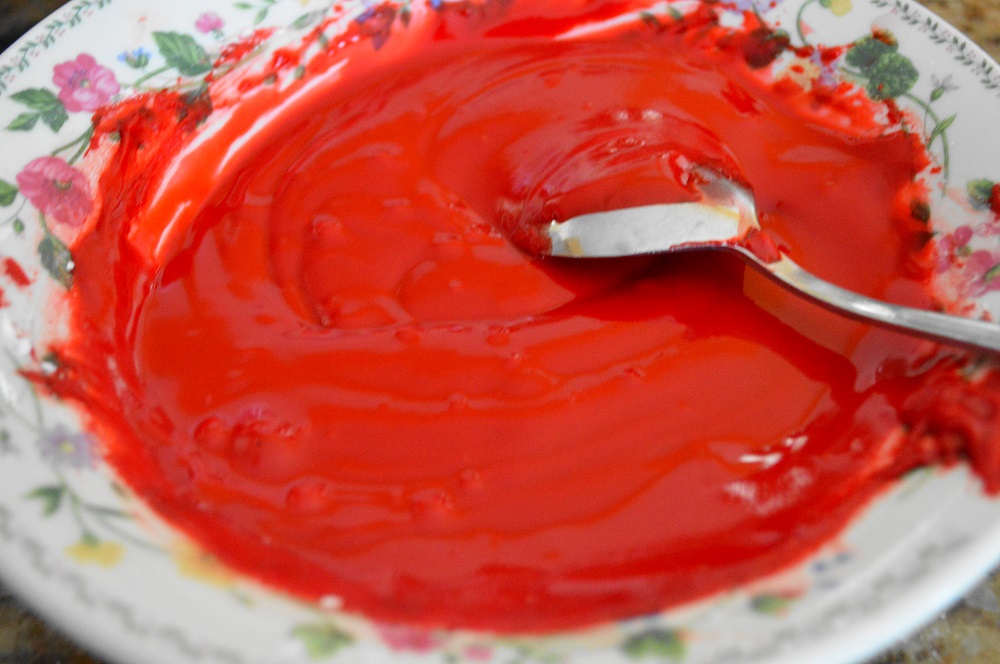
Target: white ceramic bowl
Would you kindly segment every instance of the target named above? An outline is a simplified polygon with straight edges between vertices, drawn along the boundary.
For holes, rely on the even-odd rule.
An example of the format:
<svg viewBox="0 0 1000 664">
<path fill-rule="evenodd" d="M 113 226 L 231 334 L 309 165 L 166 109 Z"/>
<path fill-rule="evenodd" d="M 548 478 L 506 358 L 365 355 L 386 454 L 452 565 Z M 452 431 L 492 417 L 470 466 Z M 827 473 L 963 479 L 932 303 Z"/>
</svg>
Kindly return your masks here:
<svg viewBox="0 0 1000 664">
<path fill-rule="evenodd" d="M 277 45 L 294 42 L 332 13 L 330 4 L 315 0 L 204 0 L 200 2 L 77 0 L 47 19 L 0 57 L 0 253 L 22 264 L 33 282 L 21 287 L 7 272 L 0 280 L 8 305 L 0 310 L 0 568 L 4 581 L 48 618 L 94 650 L 120 662 L 262 664 L 321 662 L 535 662 L 576 664 L 644 659 L 702 664 L 851 662 L 880 650 L 956 600 L 1000 559 L 1000 501 L 986 498 L 966 468 L 926 470 L 909 475 L 826 548 L 796 569 L 687 607 L 569 635 L 499 640 L 471 632 L 426 632 L 381 626 L 327 607 L 304 606 L 235 577 L 147 513 L 139 502 L 118 486 L 70 408 L 38 397 L 17 369 L 37 361 L 52 320 L 47 304 L 71 268 L 72 256 L 39 225 L 46 195 L 18 176 L 52 154 L 69 169 L 86 140 L 92 108 L 138 89 L 197 83 L 225 44 L 259 27 L 279 28 L 261 48 L 261 60 Z M 739 21 L 739 10 L 755 5 L 771 24 L 786 28 L 795 43 L 850 43 L 872 33 L 873 26 L 892 32 L 920 77 L 898 102 L 927 118 L 932 151 L 958 195 L 935 201 L 935 213 L 953 225 L 935 228 L 943 235 L 964 224 L 976 229 L 971 245 L 1000 260 L 1000 246 L 991 231 L 989 211 L 970 208 L 963 193 L 970 181 L 1000 181 L 1000 68 L 953 28 L 917 6 L 897 0 L 738 0 L 719 7 L 725 21 Z M 983 279 L 982 268 L 966 263 L 951 265 L 947 277 L 953 288 L 966 289 Z M 398 0 L 386 4 L 413 12 L 431 11 L 454 0 Z M 363 18 L 373 2 L 345 0 L 342 26 Z M 998 292 L 974 287 L 976 303 L 1000 316 Z M 86 70 L 95 84 L 83 91 L 66 82 L 67 67 Z M 85 193 L 94 174 L 75 170 L 70 184 Z M 397 10 L 389 32 L 406 29 Z"/>
</svg>

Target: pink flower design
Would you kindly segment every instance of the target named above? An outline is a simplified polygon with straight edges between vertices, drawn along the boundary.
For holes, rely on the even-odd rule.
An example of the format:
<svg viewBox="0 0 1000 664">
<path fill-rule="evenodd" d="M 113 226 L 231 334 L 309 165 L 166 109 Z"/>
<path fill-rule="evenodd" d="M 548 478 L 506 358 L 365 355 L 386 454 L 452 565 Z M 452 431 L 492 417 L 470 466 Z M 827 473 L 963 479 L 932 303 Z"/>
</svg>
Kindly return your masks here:
<svg viewBox="0 0 1000 664">
<path fill-rule="evenodd" d="M 53 80 L 59 88 L 58 98 L 69 112 L 93 111 L 110 101 L 120 90 L 120 86 L 111 70 L 97 64 L 96 60 L 91 55 L 81 54 L 74 60 L 65 62 L 55 66 Z"/>
<path fill-rule="evenodd" d="M 434 632 L 400 625 L 378 624 L 377 630 L 383 642 L 395 651 L 408 651 L 422 653 L 433 651 L 442 644 L 442 638 Z"/>
<path fill-rule="evenodd" d="M 484 662 L 492 661 L 494 652 L 489 646 L 481 645 L 470 645 L 464 650 L 465 658 L 471 661 Z"/>
<path fill-rule="evenodd" d="M 21 192 L 35 208 L 54 221 L 76 227 L 82 225 L 92 210 L 92 198 L 89 184 L 84 174 L 57 157 L 44 156 L 35 159 L 27 164 L 21 172 L 17 174 L 16 180 Z"/>
<path fill-rule="evenodd" d="M 1000 252 L 993 252 L 986 250 L 975 250 L 968 257 L 963 270 L 965 276 L 969 278 L 969 292 L 974 297 L 981 296 L 991 291 L 1000 290 Z"/>
<path fill-rule="evenodd" d="M 205 12 L 198 16 L 195 23 L 196 29 L 203 33 L 207 33 L 221 30 L 224 24 L 223 19 L 217 14 L 213 12 Z"/>
<path fill-rule="evenodd" d="M 955 229 L 952 233 L 941 236 L 938 240 L 937 270 L 939 273 L 947 271 L 960 264 L 972 252 L 967 246 L 973 235 L 973 230 L 966 225 Z"/>
</svg>

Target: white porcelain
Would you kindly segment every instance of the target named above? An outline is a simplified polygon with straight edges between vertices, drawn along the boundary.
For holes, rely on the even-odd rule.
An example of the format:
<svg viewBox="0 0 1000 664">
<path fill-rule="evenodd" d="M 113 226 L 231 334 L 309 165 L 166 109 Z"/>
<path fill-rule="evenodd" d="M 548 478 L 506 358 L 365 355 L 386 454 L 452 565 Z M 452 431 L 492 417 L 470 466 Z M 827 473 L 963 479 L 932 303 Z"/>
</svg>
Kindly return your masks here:
<svg viewBox="0 0 1000 664">
<path fill-rule="evenodd" d="M 910 474 L 813 559 L 795 569 L 688 607 L 573 634 L 527 639 L 498 639 L 471 633 L 425 632 L 385 626 L 338 612 L 335 606 L 308 607 L 235 577 L 147 512 L 138 501 L 116 485 L 113 472 L 100 461 L 74 410 L 38 397 L 17 369 L 36 363 L 57 317 L 48 307 L 72 268 L 61 243 L 83 210 L 79 201 L 57 211 L 30 176 L 59 168 L 70 184 L 86 194 L 93 172 L 71 171 L 96 105 L 143 88 L 197 83 L 207 72 L 198 58 L 212 61 L 223 45 L 257 27 L 280 27 L 266 46 L 296 41 L 332 11 L 323 0 L 211 0 L 167 3 L 150 0 L 77 0 L 41 23 L 0 58 L 0 256 L 15 258 L 33 280 L 23 289 L 0 270 L 5 307 L 0 308 L 0 572 L 4 581 L 54 623 L 97 652 L 127 664 L 253 664 L 461 662 L 585 664 L 639 660 L 684 662 L 688 664 L 846 663 L 871 655 L 950 605 L 1000 560 L 1000 501 L 985 497 L 966 468 L 923 470 Z M 936 228 L 941 242 L 960 242 L 970 248 L 944 274 L 944 284 L 1000 316 L 1000 282 L 990 270 L 1000 262 L 1000 224 L 992 213 L 969 204 L 967 184 L 1000 181 L 1000 71 L 981 51 L 943 22 L 916 5 L 894 0 L 738 0 L 721 8 L 723 21 L 736 22 L 753 2 L 770 23 L 788 30 L 794 43 L 851 43 L 870 34 L 874 26 L 897 36 L 899 52 L 920 75 L 897 101 L 927 118 L 932 150 L 953 193 L 935 198 L 936 217 L 947 217 L 953 226 Z M 402 0 L 384 4 L 396 10 L 386 39 L 405 29 L 403 14 L 437 11 L 454 0 Z M 346 0 L 342 25 L 367 20 L 374 2 Z M 777 64 L 776 76 L 794 76 L 793 65 L 809 63 L 789 53 Z M 71 72 L 84 72 L 93 83 L 86 91 L 67 82 Z M 50 238 L 42 228 L 40 211 L 57 232 Z M 827 74 L 847 79 L 856 75 L 834 67 Z M 653 10 L 667 16 L 666 3 Z"/>
</svg>

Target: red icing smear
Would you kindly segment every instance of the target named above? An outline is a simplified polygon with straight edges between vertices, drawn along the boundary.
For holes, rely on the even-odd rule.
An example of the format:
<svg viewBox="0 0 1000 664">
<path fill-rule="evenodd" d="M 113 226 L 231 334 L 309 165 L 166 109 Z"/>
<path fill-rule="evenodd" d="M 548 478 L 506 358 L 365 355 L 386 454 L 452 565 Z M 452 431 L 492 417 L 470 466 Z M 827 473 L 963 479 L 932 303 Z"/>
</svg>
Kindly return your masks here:
<svg viewBox="0 0 1000 664">
<path fill-rule="evenodd" d="M 5 257 L 2 259 L 3 271 L 5 275 L 19 288 L 24 288 L 31 284 L 31 280 L 19 263 L 11 257 Z"/>
<path fill-rule="evenodd" d="M 717 27 L 707 11 L 659 31 L 641 23 L 559 42 L 536 28 L 567 25 L 565 3 L 525 3 L 509 5 L 504 20 L 442 11 L 383 42 L 376 56 L 366 42 L 310 63 L 310 76 L 289 86 L 260 86 L 192 148 L 206 104 L 167 94 L 140 98 L 100 115 L 96 142 L 110 151 L 98 221 L 76 244 L 71 339 L 56 349 L 61 367 L 44 381 L 53 392 L 82 403 L 122 478 L 160 513 L 233 567 L 304 598 L 341 597 L 346 608 L 387 621 L 536 633 L 648 613 L 731 587 L 798 561 L 835 535 L 860 508 L 910 467 L 970 456 L 991 491 L 1000 488 L 996 455 L 997 377 L 961 378 L 965 355 L 846 320 L 799 301 L 729 256 L 717 254 L 593 263 L 532 261 L 494 229 L 618 206 L 684 199 L 690 194 L 664 175 L 677 152 L 751 182 L 770 238 L 819 276 L 869 295 L 916 306 L 929 306 L 926 227 L 909 213 L 924 192 L 912 182 L 927 162 L 918 135 L 882 126 L 877 105 L 849 86 L 812 92 L 761 83 L 743 57 L 755 26 L 740 34 Z M 256 118 L 294 97 L 275 121 L 252 131 Z M 353 58 L 338 74 L 317 78 L 346 54 Z"/>
</svg>

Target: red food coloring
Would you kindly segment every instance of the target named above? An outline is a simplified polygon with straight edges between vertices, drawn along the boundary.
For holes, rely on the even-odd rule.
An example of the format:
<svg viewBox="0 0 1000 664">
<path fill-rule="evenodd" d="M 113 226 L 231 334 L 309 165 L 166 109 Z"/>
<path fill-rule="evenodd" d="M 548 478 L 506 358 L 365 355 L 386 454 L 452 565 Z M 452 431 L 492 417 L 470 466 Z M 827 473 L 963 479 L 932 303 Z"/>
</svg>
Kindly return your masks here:
<svg viewBox="0 0 1000 664">
<path fill-rule="evenodd" d="M 282 71 L 299 65 L 301 61 L 301 54 L 295 50 L 286 48 L 275 51 L 272 57 L 272 66 L 275 71 Z"/>
<path fill-rule="evenodd" d="M 752 229 L 740 243 L 744 247 L 765 263 L 772 263 L 778 261 L 781 257 L 781 252 L 776 242 L 767 232 L 756 229 Z"/>
<path fill-rule="evenodd" d="M 968 457 L 981 474 L 987 491 L 994 494 L 1000 493 L 1000 447 L 995 443 L 1000 437 L 1000 378 L 994 371 L 974 380 L 958 381 L 946 365 L 928 375 L 925 388 L 907 397 L 901 407 L 906 433 L 900 456 L 895 463 L 904 467 L 934 463 L 953 464 Z"/>
<path fill-rule="evenodd" d="M 829 64 L 833 62 L 847 51 L 847 46 L 840 46 L 838 47 L 827 47 L 819 49 L 820 59 L 824 64 Z"/>
<path fill-rule="evenodd" d="M 897 41 L 895 37 L 892 33 L 885 30 L 879 30 L 873 30 L 872 37 L 877 40 L 882 42 L 887 45 L 892 46 L 897 46 Z"/>
<path fill-rule="evenodd" d="M 1000 183 L 995 183 L 991 189 L 989 201 L 989 207 L 994 214 L 1000 215 Z"/>
<path fill-rule="evenodd" d="M 231 567 L 308 601 L 330 596 L 379 621 L 502 632 L 545 632 L 642 615 L 730 588 L 800 561 L 837 534 L 862 507 L 915 465 L 968 458 L 991 492 L 1000 488 L 996 443 L 998 378 L 964 383 L 967 356 L 839 317 L 798 299 L 722 252 L 587 263 L 535 259 L 517 250 L 499 231 L 609 208 L 692 199 L 669 154 L 722 168 L 752 186 L 765 229 L 747 241 L 767 257 L 781 249 L 816 275 L 870 296 L 931 308 L 930 266 L 913 251 L 928 230 L 911 208 L 927 155 L 916 137 L 883 122 L 884 107 L 848 84 L 820 93 L 771 85 L 753 72 L 789 46 L 787 37 L 753 23 L 745 30 L 725 30 L 701 12 L 659 32 L 638 22 L 569 40 L 552 40 L 574 17 L 563 2 L 503 4 L 503 37 L 484 37 L 501 22 L 478 12 L 434 12 L 410 22 L 404 39 L 388 38 L 393 16 L 385 5 L 349 29 L 380 36 L 315 56 L 307 79 L 273 87 L 251 81 L 224 121 L 199 134 L 212 104 L 170 93 L 135 97 L 97 113 L 94 143 L 107 157 L 95 222 L 75 241 L 70 337 L 58 345 L 59 369 L 34 380 L 84 409 L 120 477 L 162 515 Z M 277 109 L 273 123 L 252 131 L 258 118 Z M 312 78 L 346 59 L 335 78 Z"/>
<path fill-rule="evenodd" d="M 275 30 L 274 28 L 264 28 L 256 30 L 246 37 L 235 42 L 228 44 L 224 47 L 215 63 L 216 68 L 237 64 L 249 56 L 271 37 Z"/>
<path fill-rule="evenodd" d="M 788 34 L 782 31 L 776 31 L 764 26 L 752 30 L 744 39 L 740 40 L 744 58 L 751 68 L 758 69 L 769 65 L 784 51 L 790 46 L 790 38 Z"/>
<path fill-rule="evenodd" d="M 546 16 L 534 17 L 530 16 L 504 22 L 487 30 L 483 36 L 490 37 L 521 38 L 536 37 L 547 37 L 560 34 L 580 27 L 610 19 L 620 15 L 636 5 L 634 0 L 594 3 L 592 7 L 573 16 Z"/>
<path fill-rule="evenodd" d="M 730 81 L 722 91 L 722 96 L 740 112 L 750 114 L 758 114 L 759 112 L 756 106 L 756 98 L 746 90 L 740 87 L 735 82 Z"/>
<path fill-rule="evenodd" d="M 22 288 L 26 287 L 31 284 L 31 280 L 27 274 L 18 262 L 12 258 L 5 256 L 2 260 L 3 271 L 7 276 L 17 287 Z"/>
</svg>

